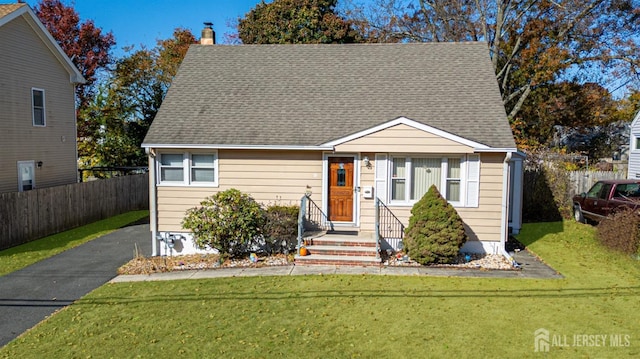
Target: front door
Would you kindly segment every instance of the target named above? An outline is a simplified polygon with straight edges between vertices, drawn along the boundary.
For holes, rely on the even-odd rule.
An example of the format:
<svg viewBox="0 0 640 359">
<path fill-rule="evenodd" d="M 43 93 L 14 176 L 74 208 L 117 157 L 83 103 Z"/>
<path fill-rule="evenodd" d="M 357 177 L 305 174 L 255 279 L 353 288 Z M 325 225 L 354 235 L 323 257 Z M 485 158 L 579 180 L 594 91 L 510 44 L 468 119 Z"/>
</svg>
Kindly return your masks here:
<svg viewBox="0 0 640 359">
<path fill-rule="evenodd" d="M 347 222 L 353 222 L 354 192 L 354 157 L 328 157 L 329 167 L 329 194 L 328 192 L 329 202 L 328 213 L 330 221 Z"/>
</svg>

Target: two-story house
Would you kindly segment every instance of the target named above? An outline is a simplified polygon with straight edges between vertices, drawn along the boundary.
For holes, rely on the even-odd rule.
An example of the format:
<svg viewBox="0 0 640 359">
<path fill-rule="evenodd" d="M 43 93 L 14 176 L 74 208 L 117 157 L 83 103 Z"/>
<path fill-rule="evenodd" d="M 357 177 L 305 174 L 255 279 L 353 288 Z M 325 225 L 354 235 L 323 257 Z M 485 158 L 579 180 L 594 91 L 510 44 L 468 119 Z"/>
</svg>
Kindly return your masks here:
<svg viewBox="0 0 640 359">
<path fill-rule="evenodd" d="M 0 132 L 3 136 L 0 146 L 0 193 L 21 191 L 68 184 L 77 182 L 76 114 L 75 109 L 75 85 L 86 81 L 43 25 L 29 6 L 23 3 L 9 4 L 0 4 Z"/>
</svg>

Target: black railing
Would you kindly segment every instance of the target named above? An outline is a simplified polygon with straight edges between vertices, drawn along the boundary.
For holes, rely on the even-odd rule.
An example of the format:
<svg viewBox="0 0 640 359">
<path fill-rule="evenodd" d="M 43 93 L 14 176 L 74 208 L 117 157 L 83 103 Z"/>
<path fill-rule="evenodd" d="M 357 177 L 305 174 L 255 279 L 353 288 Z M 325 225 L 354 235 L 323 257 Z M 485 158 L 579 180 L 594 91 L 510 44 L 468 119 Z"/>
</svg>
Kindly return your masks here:
<svg viewBox="0 0 640 359">
<path fill-rule="evenodd" d="M 305 232 L 316 232 L 333 230 L 333 223 L 328 218 L 328 217 L 316 203 L 309 197 L 305 195 L 301 199 L 299 216 L 298 221 L 298 247 L 297 245 L 298 252 L 302 245 L 303 239 Z"/>
<path fill-rule="evenodd" d="M 376 233 L 375 235 L 379 242 L 382 239 L 401 241 L 404 236 L 404 225 L 380 199 L 376 197 L 375 206 L 375 229 Z"/>
</svg>

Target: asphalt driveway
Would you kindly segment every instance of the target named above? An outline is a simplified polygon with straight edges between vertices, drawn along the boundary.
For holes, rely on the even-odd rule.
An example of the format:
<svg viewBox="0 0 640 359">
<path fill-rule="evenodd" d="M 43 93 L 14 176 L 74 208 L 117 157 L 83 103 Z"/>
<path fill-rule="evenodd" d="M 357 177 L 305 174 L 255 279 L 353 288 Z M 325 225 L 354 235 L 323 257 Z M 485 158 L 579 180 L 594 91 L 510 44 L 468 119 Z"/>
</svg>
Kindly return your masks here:
<svg viewBox="0 0 640 359">
<path fill-rule="evenodd" d="M 15 272 L 0 277 L 0 346 L 3 346 L 59 309 L 68 305 L 117 276 L 116 269 L 133 258 L 136 244 L 141 255 L 149 256 L 151 252 L 151 244 L 148 223 L 128 226 Z"/>
</svg>

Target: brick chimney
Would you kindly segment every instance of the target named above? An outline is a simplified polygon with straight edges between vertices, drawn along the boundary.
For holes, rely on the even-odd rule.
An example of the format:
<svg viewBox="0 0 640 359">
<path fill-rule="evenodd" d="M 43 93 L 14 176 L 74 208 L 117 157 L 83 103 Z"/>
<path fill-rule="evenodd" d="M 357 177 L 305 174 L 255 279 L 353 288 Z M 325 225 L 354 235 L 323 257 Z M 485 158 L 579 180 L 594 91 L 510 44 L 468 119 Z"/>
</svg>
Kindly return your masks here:
<svg viewBox="0 0 640 359">
<path fill-rule="evenodd" d="M 212 27 L 213 24 L 210 22 L 204 22 L 205 27 L 202 31 L 201 35 L 201 39 L 200 41 L 201 45 L 211 45 L 215 44 L 215 33 Z"/>
</svg>

